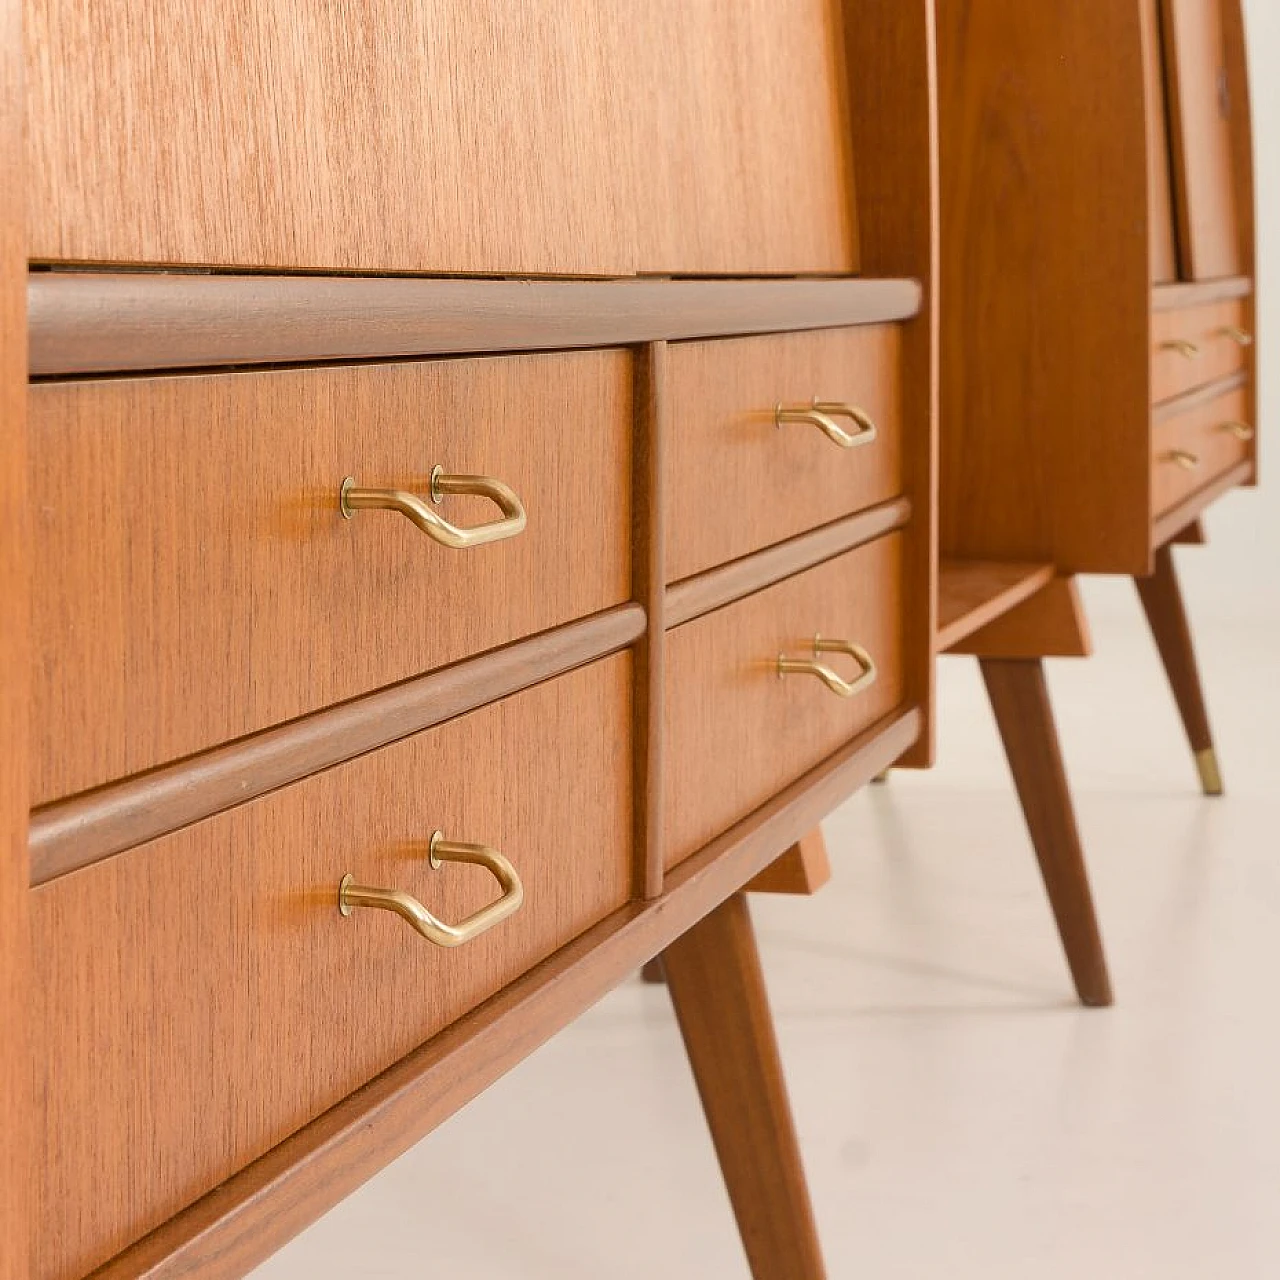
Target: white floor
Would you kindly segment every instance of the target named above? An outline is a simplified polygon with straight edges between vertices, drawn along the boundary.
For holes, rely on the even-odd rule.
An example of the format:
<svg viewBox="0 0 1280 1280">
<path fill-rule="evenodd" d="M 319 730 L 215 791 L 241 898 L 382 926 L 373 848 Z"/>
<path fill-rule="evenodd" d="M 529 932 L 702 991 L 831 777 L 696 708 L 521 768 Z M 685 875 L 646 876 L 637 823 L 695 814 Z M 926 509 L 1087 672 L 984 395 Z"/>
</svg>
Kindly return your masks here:
<svg viewBox="0 0 1280 1280">
<path fill-rule="evenodd" d="M 1131 590 L 1122 583 L 1091 589 L 1097 657 L 1051 667 L 1051 682 L 1119 1003 L 1110 1012 L 1077 1009 L 974 663 L 943 662 L 938 769 L 859 794 L 826 824 L 835 880 L 813 900 L 758 899 L 754 911 L 819 1225 L 833 1278 L 1005 1277 L 1036 1280 L 1272 1280 L 1280 1267 L 1280 622 L 1199 622 L 1201 655 L 1229 796 L 1216 802 L 1199 797 L 1189 755 Z M 699 1280 L 748 1274 L 664 990 L 629 983 L 260 1269 L 259 1279 L 450 1276 L 478 1280 Z"/>
</svg>

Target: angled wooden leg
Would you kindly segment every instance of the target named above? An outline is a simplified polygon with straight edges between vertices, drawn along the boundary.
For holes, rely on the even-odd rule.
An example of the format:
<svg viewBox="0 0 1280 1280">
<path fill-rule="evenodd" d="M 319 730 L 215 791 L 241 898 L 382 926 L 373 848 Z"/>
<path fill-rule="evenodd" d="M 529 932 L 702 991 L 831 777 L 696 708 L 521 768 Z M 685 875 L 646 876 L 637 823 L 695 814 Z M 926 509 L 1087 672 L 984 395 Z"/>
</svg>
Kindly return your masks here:
<svg viewBox="0 0 1280 1280">
<path fill-rule="evenodd" d="M 1067 780 L 1062 761 L 1042 664 L 1039 660 L 982 658 L 980 666 L 1077 991 L 1083 1004 L 1100 1007 L 1112 1003 L 1112 994 Z"/>
<path fill-rule="evenodd" d="M 739 892 L 663 952 L 663 962 L 675 1010 L 754 1280 L 817 1280 L 825 1274 L 790 1110 L 746 899 Z"/>
<path fill-rule="evenodd" d="M 1200 681 L 1191 633 L 1179 587 L 1170 546 L 1166 544 L 1156 552 L 1155 571 L 1150 577 L 1134 579 L 1137 590 L 1166 672 L 1195 760 L 1204 794 L 1215 796 L 1224 792 Z"/>
</svg>

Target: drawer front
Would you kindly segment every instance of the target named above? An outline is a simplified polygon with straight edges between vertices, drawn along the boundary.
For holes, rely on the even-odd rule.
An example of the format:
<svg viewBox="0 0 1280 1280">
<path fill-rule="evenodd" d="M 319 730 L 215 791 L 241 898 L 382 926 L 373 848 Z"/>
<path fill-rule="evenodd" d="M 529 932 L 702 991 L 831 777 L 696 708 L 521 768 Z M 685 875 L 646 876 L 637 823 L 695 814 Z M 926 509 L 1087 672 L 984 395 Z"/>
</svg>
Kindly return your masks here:
<svg viewBox="0 0 1280 1280">
<path fill-rule="evenodd" d="M 893 534 L 673 630 L 668 637 L 664 707 L 666 738 L 664 773 L 665 848 L 668 867 L 687 857 L 903 701 L 903 535 Z M 860 665 L 846 654 L 813 654 L 814 636 L 860 644 L 878 668 L 874 683 L 848 697 L 840 697 L 811 673 L 778 674 L 779 654 L 795 660 L 819 660 L 850 682 Z"/>
<path fill-rule="evenodd" d="M 39 1278 L 79 1276 L 250 1161 L 628 900 L 631 875 L 630 656 L 618 655 L 33 891 L 35 1062 L 47 1065 L 36 1081 L 41 1168 L 33 1241 Z M 495 897 L 495 884 L 481 868 L 448 864 L 432 871 L 425 843 L 435 828 L 453 839 L 492 844 L 506 853 L 524 883 L 524 906 L 475 940 L 450 951 L 433 945 L 389 912 L 361 907 L 344 920 L 336 903 L 345 872 L 364 885 L 405 888 L 446 921 L 456 921 Z"/>
<path fill-rule="evenodd" d="M 674 582 L 897 495 L 902 489 L 900 327 L 881 325 L 676 345 L 670 352 L 670 431 L 665 464 L 668 499 L 666 517 L 668 580 Z M 815 401 L 859 408 L 876 427 L 875 439 L 843 448 L 811 420 L 777 424 L 775 409 L 809 411 Z M 860 428 L 850 417 L 835 412 L 825 415 L 841 431 L 856 438 Z"/>
<path fill-rule="evenodd" d="M 1153 426 L 1152 514 L 1159 516 L 1214 480 L 1235 465 L 1253 456 L 1253 425 L 1247 421 L 1248 403 L 1247 387 Z"/>
<path fill-rule="evenodd" d="M 33 794 L 37 804 L 154 766 L 626 600 L 630 594 L 630 507 L 631 365 L 626 352 L 588 353 L 209 376 L 38 385 L 31 392 L 30 488 L 33 514 Z M 338 503 L 342 480 L 426 494 L 435 465 L 448 472 L 493 475 L 514 489 L 527 510 L 527 528 L 509 540 L 460 550 L 440 545 L 397 511 L 361 510 L 344 520 Z M 463 526 L 487 522 L 500 514 L 486 498 L 448 497 L 430 509 Z"/>
<path fill-rule="evenodd" d="M 1154 312 L 1152 318 L 1151 384 L 1153 404 L 1161 402 L 1244 369 L 1253 337 L 1245 300 L 1238 299 L 1195 308 Z"/>
</svg>

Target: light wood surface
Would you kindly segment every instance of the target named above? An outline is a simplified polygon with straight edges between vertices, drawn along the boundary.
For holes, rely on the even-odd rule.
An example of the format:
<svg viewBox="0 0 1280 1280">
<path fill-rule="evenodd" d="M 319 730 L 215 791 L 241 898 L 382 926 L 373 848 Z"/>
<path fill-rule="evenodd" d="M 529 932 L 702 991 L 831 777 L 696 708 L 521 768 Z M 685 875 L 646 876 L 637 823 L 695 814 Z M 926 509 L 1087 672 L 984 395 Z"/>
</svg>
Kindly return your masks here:
<svg viewBox="0 0 1280 1280">
<path fill-rule="evenodd" d="M 903 486 L 900 333 L 895 325 L 675 345 L 671 348 L 669 397 L 670 437 L 665 469 L 668 582 L 683 579 L 900 494 Z M 806 409 L 815 400 L 848 404 L 867 413 L 877 426 L 877 438 L 868 444 L 842 449 L 811 424 L 776 425 L 775 407 Z M 835 419 L 841 429 L 851 434 L 858 429 L 847 419 Z"/>
<path fill-rule="evenodd" d="M 28 1232 L 30 1197 L 31 1080 L 29 1026 L 28 869 L 27 865 L 29 596 L 28 517 L 26 506 L 26 400 L 23 364 L 26 341 L 23 128 L 22 4 L 17 0 L 0 0 L 0 168 L 6 177 L 0 188 L 0 456 L 0 690 L 0 919 L 0 1028 L 0 1280 L 29 1280 Z"/>
<path fill-rule="evenodd" d="M 1245 388 L 1241 388 L 1158 423 L 1152 432 L 1152 516 L 1159 517 L 1243 462 L 1252 459 L 1254 442 L 1237 439 L 1231 424 L 1239 423 L 1251 427 L 1247 420 L 1249 401 Z M 1174 460 L 1179 451 L 1195 459 L 1195 466 L 1183 467 Z"/>
<path fill-rule="evenodd" d="M 33 891 L 33 939 L 41 960 L 32 989 L 40 1151 L 32 1242 L 36 1277 L 75 1276 L 108 1258 L 333 1105 L 566 942 L 624 905 L 631 891 L 630 658 L 616 656 Z M 345 920 L 336 909 L 339 880 L 349 871 L 358 883 L 407 888 L 445 920 L 456 920 L 493 898 L 492 880 L 474 867 L 428 868 L 424 844 L 436 828 L 455 839 L 493 844 L 509 856 L 525 885 L 525 904 L 516 915 L 455 952 L 434 947 L 389 913 L 362 908 Z"/>
<path fill-rule="evenodd" d="M 42 384 L 32 391 L 31 484 L 35 551 L 33 725 L 33 803 L 39 804 L 131 774 L 627 600 L 630 595 L 632 365 L 626 353 L 603 352 L 211 376 Z M 510 541 L 459 551 L 440 546 L 395 512 L 361 511 L 344 521 L 337 506 L 342 479 L 426 493 L 435 464 L 451 472 L 496 475 L 521 495 L 529 527 Z M 493 504 L 474 498 L 449 498 L 440 511 L 463 524 L 494 518 Z"/>
<path fill-rule="evenodd" d="M 837 22 L 830 0 L 752 0 L 745 4 L 602 6 L 587 0 L 521 0 L 480 10 L 439 2 L 411 6 L 373 0 L 355 18 L 335 0 L 312 5 L 304 22 L 287 11 L 245 3 L 230 11 L 181 0 L 141 0 L 121 14 L 67 0 L 34 0 L 28 7 L 30 62 L 31 254 L 32 258 L 336 270 L 605 275 L 635 273 L 837 273 L 858 269 L 852 174 L 838 91 Z"/>
<path fill-rule="evenodd" d="M 909 276 L 920 280 L 922 297 L 919 314 L 902 328 L 904 483 L 914 508 L 913 533 L 906 544 L 906 650 L 904 672 L 911 701 L 923 709 L 925 729 L 902 763 L 923 768 L 934 760 L 934 663 L 932 654 L 938 545 L 939 423 L 939 251 L 938 94 L 934 0 L 843 0 L 848 121 L 859 178 L 859 243 L 863 273 L 873 276 Z M 875 74 L 860 74 L 858 68 L 875 68 Z"/>
<path fill-rule="evenodd" d="M 632 603 L 313 714 L 170 765 L 35 810 L 30 817 L 30 883 L 37 885 L 182 827 L 474 709 L 632 644 L 645 633 L 645 610 Z"/>
<path fill-rule="evenodd" d="M 1062 571 L 1145 572 L 1149 564 L 1148 344 L 1150 268 L 1142 27 L 1138 4 L 1030 4 L 1023 0 L 940 0 L 938 8 L 943 266 L 941 554 L 969 559 L 1051 561 Z"/>
<path fill-rule="evenodd" d="M 999 618 L 1032 595 L 1052 579 L 1054 574 L 1052 565 L 979 561 L 943 560 L 939 565 L 937 651 L 945 652 L 974 632 Z"/>
<path fill-rule="evenodd" d="M 1225 44 L 1224 11 L 1234 0 L 1162 0 L 1171 112 L 1178 239 L 1181 273 L 1187 279 L 1213 279 L 1245 272 L 1242 229 L 1238 209 L 1232 117 L 1237 110 L 1248 111 L 1248 99 L 1237 103 L 1233 96 L 1245 88 L 1231 79 Z"/>
<path fill-rule="evenodd" d="M 1223 473 L 1216 479 L 1171 508 L 1152 522 L 1152 546 L 1157 548 L 1165 544 L 1187 526 L 1190 522 L 1199 518 L 1208 507 L 1225 494 L 1238 487 L 1256 483 L 1256 467 L 1254 461 L 1247 460 Z"/>
<path fill-rule="evenodd" d="M 805 1180 L 746 897 L 738 892 L 662 952 L 663 969 L 754 1280 L 824 1280 L 826 1273 Z"/>
<path fill-rule="evenodd" d="M 1227 300 L 1250 298 L 1254 292 L 1253 280 L 1247 276 L 1235 276 L 1211 281 L 1188 281 L 1153 287 L 1151 294 L 1151 306 L 1153 312 L 1204 307 Z"/>
<path fill-rule="evenodd" d="M 903 534 L 893 534 L 671 631 L 668 637 L 664 707 L 665 757 L 665 855 L 668 868 L 689 855 L 903 701 Z M 810 658 L 815 634 L 861 644 L 880 668 L 877 681 L 851 698 L 839 698 L 811 675 L 777 675 L 777 657 Z M 857 672 L 852 659 L 823 655 L 848 680 Z"/>
<path fill-rule="evenodd" d="M 1249 351 L 1232 333 L 1237 330 L 1246 335 L 1251 345 L 1256 336 L 1250 328 L 1250 310 L 1247 299 L 1238 299 L 1182 311 L 1161 311 L 1153 314 L 1151 328 L 1151 366 L 1152 400 L 1157 404 L 1174 398 L 1195 388 L 1231 375 L 1247 368 Z M 1196 351 L 1181 350 L 1174 344 L 1191 343 Z"/>
<path fill-rule="evenodd" d="M 1135 579 L 1135 583 L 1144 612 L 1168 679 L 1194 757 L 1199 761 L 1203 753 L 1214 751 L 1214 743 L 1199 673 L 1192 636 L 1177 576 L 1171 546 L 1167 544 L 1156 552 L 1154 573 L 1148 577 Z M 1221 778 L 1215 756 L 1213 770 L 1218 785 L 1210 793 L 1222 794 Z"/>
<path fill-rule="evenodd" d="M 1092 653 L 1092 642 L 1077 583 L 1072 577 L 1053 577 L 1030 596 L 982 627 L 951 645 L 949 653 L 1003 659 L 1036 659 L 1048 657 L 1084 657 Z"/>
<path fill-rule="evenodd" d="M 741 887 L 850 794 L 911 747 L 922 729 L 921 713 L 912 709 L 873 727 L 668 875 L 660 903 L 629 905 L 564 948 L 484 1004 L 467 1019 L 448 1028 L 105 1267 L 95 1280 L 175 1280 L 197 1274 L 208 1280 L 235 1280 L 477 1095 Z"/>
<path fill-rule="evenodd" d="M 1160 0 L 1138 0 L 1141 28 L 1144 78 L 1149 225 L 1150 277 L 1153 284 L 1172 282 L 1177 278 L 1177 266 L 1164 53 L 1161 27 Z"/>
<path fill-rule="evenodd" d="M 820 828 L 816 827 L 785 851 L 782 856 L 745 885 L 745 892 L 764 893 L 777 893 L 808 896 L 816 892 L 830 880 L 831 869 L 825 842 Z"/>
<path fill-rule="evenodd" d="M 981 670 L 1079 998 L 1085 1005 L 1104 1006 L 1112 1004 L 1111 987 L 1068 785 L 1063 765 L 1041 661 L 983 658 Z"/>
<path fill-rule="evenodd" d="M 758 280 L 479 280 L 132 273 L 33 272 L 29 283 L 30 365 L 33 376 L 157 369 L 522 350 L 562 349 L 890 322 L 915 315 L 921 308 L 922 287 L 912 279 Z"/>
<path fill-rule="evenodd" d="M 908 525 L 914 516 L 910 500 L 901 498 L 864 511 L 676 584 L 667 589 L 664 616 L 667 628 L 674 627 L 862 545 Z M 916 524 L 914 538 L 924 537 Z"/>
</svg>

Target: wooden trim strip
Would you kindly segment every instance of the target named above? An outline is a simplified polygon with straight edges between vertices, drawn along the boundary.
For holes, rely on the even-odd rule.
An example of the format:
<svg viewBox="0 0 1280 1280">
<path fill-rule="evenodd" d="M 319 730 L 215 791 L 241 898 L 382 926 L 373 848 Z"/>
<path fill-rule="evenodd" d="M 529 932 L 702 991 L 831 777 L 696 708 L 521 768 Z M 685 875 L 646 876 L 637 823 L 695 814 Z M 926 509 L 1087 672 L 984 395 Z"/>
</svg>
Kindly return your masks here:
<svg viewBox="0 0 1280 1280">
<path fill-rule="evenodd" d="M 634 751 L 636 823 L 634 846 L 638 856 L 636 894 L 646 900 L 661 895 L 665 869 L 663 853 L 663 699 L 665 636 L 665 494 L 663 455 L 667 426 L 668 345 L 653 343 L 642 349 L 636 358 L 636 396 L 637 416 L 633 542 L 634 598 L 644 603 L 648 623 L 642 643 L 637 647 L 635 721 L 638 733 Z"/>
<path fill-rule="evenodd" d="M 938 582 L 938 616 L 935 647 L 937 652 L 943 653 L 1022 603 L 1053 579 L 1055 570 L 1052 564 L 990 562 L 949 558 L 940 562 Z"/>
<path fill-rule="evenodd" d="M 915 742 L 923 726 L 920 711 L 911 709 L 880 722 L 670 873 L 659 901 L 626 907 L 570 944 L 94 1273 L 91 1280 L 171 1280 L 198 1275 L 204 1280 L 229 1280 L 242 1276 L 466 1104 L 747 883 L 850 794 L 896 760 Z"/>
<path fill-rule="evenodd" d="M 888 322 L 912 318 L 920 308 L 921 290 L 915 281 L 891 279 L 538 281 L 338 277 L 32 272 L 28 288 L 31 377 L 128 371 L 391 358 L 514 350 L 566 349 Z"/>
<path fill-rule="evenodd" d="M 294 782 L 629 646 L 645 632 L 645 611 L 634 602 L 401 683 L 166 766 L 33 810 L 30 829 L 30 883 L 36 886 Z"/>
<path fill-rule="evenodd" d="M 1185 529 L 1212 503 L 1232 489 L 1249 483 L 1255 477 L 1255 463 L 1251 458 L 1237 464 L 1175 506 L 1154 518 L 1152 528 L 1152 547 L 1157 550 Z"/>
<path fill-rule="evenodd" d="M 1253 280 L 1247 277 L 1230 277 L 1202 282 L 1185 282 L 1152 286 L 1152 311 L 1163 311 L 1204 306 L 1223 301 L 1249 297 L 1253 292 Z"/>
<path fill-rule="evenodd" d="M 670 629 L 907 525 L 913 509 L 909 498 L 902 497 L 830 523 L 815 530 L 667 587 L 665 625 Z"/>
<path fill-rule="evenodd" d="M 1152 411 L 1152 423 L 1156 425 L 1200 407 L 1247 385 L 1249 381 L 1248 372 L 1240 371 L 1201 386 L 1183 394 L 1156 404 Z"/>
</svg>

